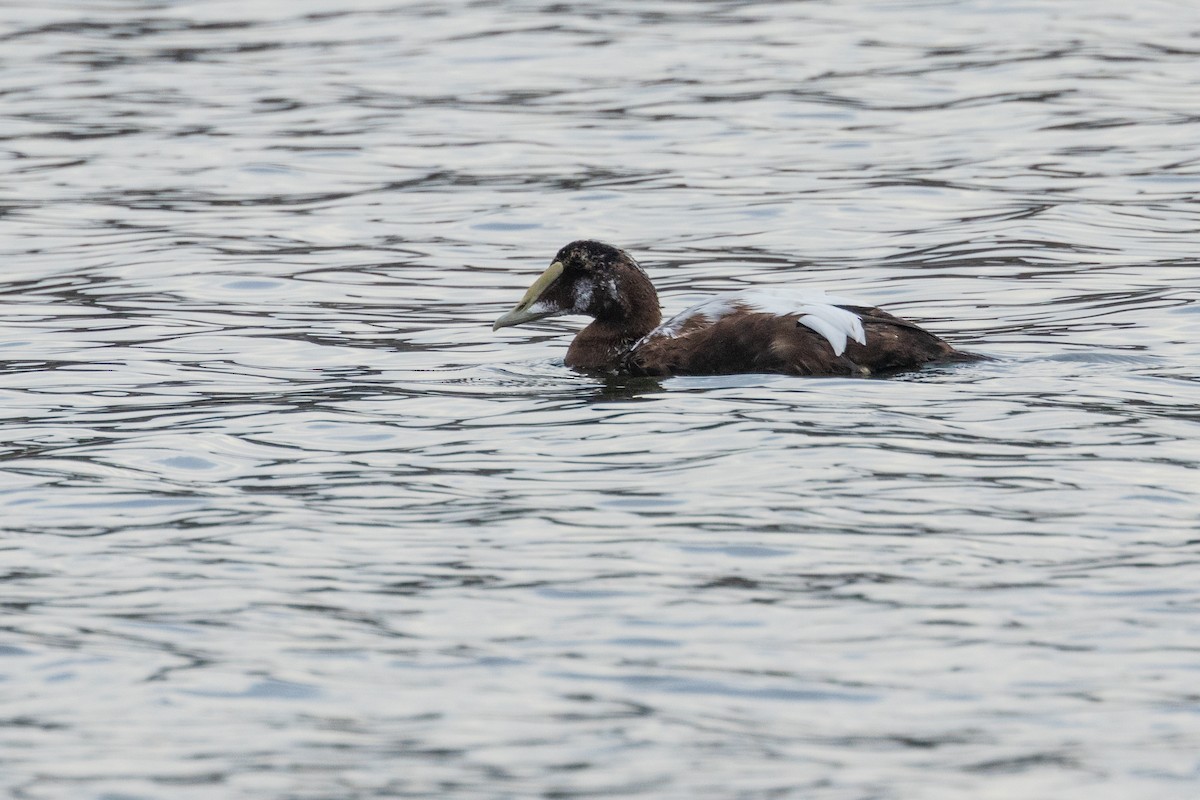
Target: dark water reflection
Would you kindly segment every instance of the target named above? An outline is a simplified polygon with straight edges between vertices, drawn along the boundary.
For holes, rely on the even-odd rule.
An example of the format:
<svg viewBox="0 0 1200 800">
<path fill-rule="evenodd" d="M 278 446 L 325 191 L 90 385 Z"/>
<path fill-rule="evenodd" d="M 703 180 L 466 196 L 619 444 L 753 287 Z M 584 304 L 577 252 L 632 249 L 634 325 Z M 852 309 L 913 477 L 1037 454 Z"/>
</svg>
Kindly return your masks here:
<svg viewBox="0 0 1200 800">
<path fill-rule="evenodd" d="M 1194 797 L 1200 783 L 1198 466 L 1200 290 L 1195 12 L 1187 4 L 821 3 L 227 3 L 13 3 L 0 10 L 2 349 L 0 788 L 19 798 L 644 797 L 729 798 Z M 996 359 L 873 380 L 739 376 L 650 380 L 577 375 L 561 365 L 572 320 L 491 334 L 490 326 L 561 244 L 585 234 L 614 241 L 641 256 L 672 312 L 710 292 L 777 281 L 820 287 L 885 305 Z"/>
</svg>

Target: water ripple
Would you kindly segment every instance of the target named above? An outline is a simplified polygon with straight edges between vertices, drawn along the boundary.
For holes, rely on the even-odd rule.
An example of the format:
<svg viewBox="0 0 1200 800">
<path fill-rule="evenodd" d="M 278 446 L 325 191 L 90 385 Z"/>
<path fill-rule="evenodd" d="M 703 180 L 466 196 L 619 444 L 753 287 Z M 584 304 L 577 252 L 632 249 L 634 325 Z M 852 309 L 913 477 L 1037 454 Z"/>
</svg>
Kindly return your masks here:
<svg viewBox="0 0 1200 800">
<path fill-rule="evenodd" d="M 415 2 L 139 3 L 116 1 L 0 8 L 2 52 L 0 363 L 0 566 L 6 615 L 0 638 L 2 789 L 24 798 L 629 797 L 1193 797 L 1200 772 L 1195 675 L 1200 327 L 1194 36 L 1177 4 L 1021 6 L 996 2 L 652 3 Z M 489 329 L 561 245 L 584 235 L 614 241 L 641 258 L 670 314 L 712 292 L 783 283 L 824 288 L 886 306 L 995 359 L 870 381 L 753 375 L 643 379 L 579 375 L 561 364 L 577 320 L 550 320 L 499 335 Z"/>
</svg>

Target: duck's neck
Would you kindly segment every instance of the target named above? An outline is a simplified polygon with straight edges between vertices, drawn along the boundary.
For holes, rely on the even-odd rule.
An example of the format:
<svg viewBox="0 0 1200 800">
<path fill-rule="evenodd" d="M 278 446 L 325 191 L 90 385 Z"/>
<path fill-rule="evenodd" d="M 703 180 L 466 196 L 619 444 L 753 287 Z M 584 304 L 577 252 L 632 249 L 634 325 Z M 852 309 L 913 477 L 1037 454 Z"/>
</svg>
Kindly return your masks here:
<svg viewBox="0 0 1200 800">
<path fill-rule="evenodd" d="M 644 274 L 638 269 L 635 275 L 623 275 L 617 298 L 608 308 L 576 336 L 566 354 L 565 364 L 572 368 L 588 370 L 611 370 L 620 368 L 622 360 L 636 342 L 659 325 L 662 319 L 656 292 Z"/>
<path fill-rule="evenodd" d="M 591 370 L 610 370 L 619 368 L 623 358 L 634 344 L 657 326 L 657 322 L 635 326 L 616 324 L 606 320 L 596 320 L 579 332 L 571 343 L 565 358 L 566 366 L 578 369 Z"/>
</svg>

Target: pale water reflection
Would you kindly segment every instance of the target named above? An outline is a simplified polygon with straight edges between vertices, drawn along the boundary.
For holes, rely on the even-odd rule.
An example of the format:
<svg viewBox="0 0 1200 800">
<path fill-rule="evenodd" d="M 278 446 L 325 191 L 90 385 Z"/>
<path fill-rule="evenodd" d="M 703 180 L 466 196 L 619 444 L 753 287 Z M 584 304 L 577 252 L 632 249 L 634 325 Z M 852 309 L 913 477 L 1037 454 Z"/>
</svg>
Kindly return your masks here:
<svg viewBox="0 0 1200 800">
<path fill-rule="evenodd" d="M 162 2 L 19 4 L 0 9 L 2 345 L 0 788 L 17 798 L 713 798 L 1188 798 L 1200 789 L 1200 535 L 1200 272 L 1195 68 L 1200 18 L 1187 3 L 779 2 L 549 4 L 524 2 Z M 658 285 L 668 314 L 716 291 L 783 282 L 880 303 L 995 361 L 936 367 L 879 381 L 734 375 L 650 380 L 575 374 L 560 363 L 577 320 L 553 320 L 493 335 L 490 328 L 562 244 L 584 235 L 630 248 Z"/>
</svg>

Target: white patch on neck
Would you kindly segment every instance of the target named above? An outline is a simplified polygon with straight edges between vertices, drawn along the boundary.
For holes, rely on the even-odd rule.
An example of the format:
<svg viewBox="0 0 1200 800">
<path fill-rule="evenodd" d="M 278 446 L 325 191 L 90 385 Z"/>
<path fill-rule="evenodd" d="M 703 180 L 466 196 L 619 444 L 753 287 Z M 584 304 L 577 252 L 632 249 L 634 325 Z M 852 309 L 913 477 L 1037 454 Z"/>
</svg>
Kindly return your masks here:
<svg viewBox="0 0 1200 800">
<path fill-rule="evenodd" d="M 597 292 L 601 292 L 611 305 L 619 302 L 616 277 L 605 277 L 599 284 L 595 279 L 589 277 L 581 278 L 574 283 L 573 313 L 586 314 L 594 299 Z"/>
<path fill-rule="evenodd" d="M 574 300 L 573 309 L 575 313 L 585 313 L 590 306 L 594 295 L 595 288 L 595 284 L 593 280 L 589 278 L 581 278 L 574 283 Z"/>
<path fill-rule="evenodd" d="M 691 307 L 673 317 L 646 336 L 643 340 L 660 336 L 675 337 L 690 320 L 699 316 L 712 323 L 735 311 L 747 311 L 785 316 L 796 315 L 799 323 L 823 336 L 838 356 L 845 351 L 849 338 L 863 345 L 866 339 L 861 317 L 839 305 L 860 306 L 864 304 L 845 298 L 828 295 L 823 291 L 764 287 L 746 290 L 707 300 Z"/>
</svg>

